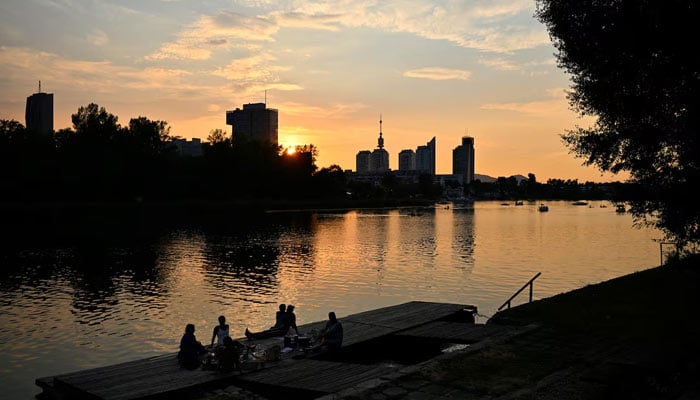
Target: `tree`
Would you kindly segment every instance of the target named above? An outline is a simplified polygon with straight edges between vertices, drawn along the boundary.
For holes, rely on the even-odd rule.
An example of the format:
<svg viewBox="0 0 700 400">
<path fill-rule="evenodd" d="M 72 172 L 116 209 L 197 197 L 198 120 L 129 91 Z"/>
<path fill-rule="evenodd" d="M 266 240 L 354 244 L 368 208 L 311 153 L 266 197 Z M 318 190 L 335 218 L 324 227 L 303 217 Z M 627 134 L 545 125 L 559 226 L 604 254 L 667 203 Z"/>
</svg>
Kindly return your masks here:
<svg viewBox="0 0 700 400">
<path fill-rule="evenodd" d="M 690 194 L 700 185 L 700 147 L 698 141 L 700 110 L 700 55 L 687 45 L 687 40 L 696 35 L 696 23 L 700 16 L 700 3 L 693 0 L 626 0 L 608 1 L 586 0 L 537 0 L 536 17 L 545 24 L 553 41 L 559 66 L 571 74 L 572 84 L 568 99 L 573 109 L 582 115 L 595 117 L 595 123 L 590 127 L 577 127 L 561 135 L 564 143 L 574 155 L 584 159 L 584 165 L 594 165 L 601 170 L 616 173 L 626 170 L 630 175 L 629 182 L 645 189 L 645 195 L 633 201 L 631 210 L 637 222 L 658 227 L 666 233 L 667 238 L 684 244 L 700 242 L 700 206 Z"/>
<path fill-rule="evenodd" d="M 155 158 L 162 154 L 170 137 L 169 136 L 170 129 L 165 121 L 151 120 L 140 115 L 138 118 L 132 118 L 129 123 L 129 137 L 132 141 L 132 145 L 141 153 L 151 158 Z"/>
<path fill-rule="evenodd" d="M 230 141 L 230 139 L 226 137 L 226 132 L 222 129 L 218 128 L 210 130 L 209 134 L 207 137 L 207 141 L 210 145 L 215 146 L 223 143 L 227 145 Z"/>
<path fill-rule="evenodd" d="M 117 116 L 107 112 L 105 108 L 101 107 L 94 103 L 91 103 L 86 106 L 79 107 L 77 113 L 72 115 L 71 119 L 76 133 L 80 136 L 87 136 L 95 141 L 104 143 L 112 141 L 116 136 L 120 128 L 117 122 Z"/>
</svg>

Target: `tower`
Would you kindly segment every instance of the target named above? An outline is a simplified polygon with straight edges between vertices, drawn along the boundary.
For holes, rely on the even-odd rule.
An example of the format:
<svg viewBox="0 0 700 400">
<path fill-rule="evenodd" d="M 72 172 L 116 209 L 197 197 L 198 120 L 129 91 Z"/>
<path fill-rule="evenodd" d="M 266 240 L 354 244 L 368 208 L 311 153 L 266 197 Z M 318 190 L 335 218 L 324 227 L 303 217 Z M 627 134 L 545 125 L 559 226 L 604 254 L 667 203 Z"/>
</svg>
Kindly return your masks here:
<svg viewBox="0 0 700 400">
<path fill-rule="evenodd" d="M 25 124 L 27 129 L 36 131 L 45 134 L 51 134 L 53 131 L 53 93 L 41 93 L 41 82 L 39 82 L 38 92 L 27 97 L 25 113 Z"/>
<path fill-rule="evenodd" d="M 462 177 L 462 183 L 466 185 L 472 183 L 474 179 L 474 157 L 475 153 L 474 146 L 474 137 L 464 136 L 462 139 L 462 143 L 453 150 L 453 175 L 458 175 Z"/>
<path fill-rule="evenodd" d="M 436 138 L 434 137 L 423 146 L 418 146 L 416 153 L 416 170 L 417 170 L 423 173 L 427 173 L 431 175 L 435 175 L 435 168 L 436 146 Z"/>
<path fill-rule="evenodd" d="M 380 113 L 379 127 L 380 127 L 379 131 L 378 144 L 376 149 L 372 151 L 370 163 L 370 171 L 375 172 L 385 172 L 389 171 L 389 156 L 388 152 L 384 148 L 384 141 L 382 129 L 382 119 Z"/>
</svg>

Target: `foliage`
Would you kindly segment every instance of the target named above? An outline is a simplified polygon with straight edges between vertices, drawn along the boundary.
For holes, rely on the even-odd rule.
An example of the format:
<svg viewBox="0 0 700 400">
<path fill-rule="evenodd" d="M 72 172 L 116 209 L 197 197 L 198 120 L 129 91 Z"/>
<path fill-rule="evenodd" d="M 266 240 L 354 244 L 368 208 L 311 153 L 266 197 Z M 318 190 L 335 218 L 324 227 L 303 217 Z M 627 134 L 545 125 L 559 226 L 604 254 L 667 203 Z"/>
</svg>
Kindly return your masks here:
<svg viewBox="0 0 700 400">
<path fill-rule="evenodd" d="M 630 173 L 630 182 L 644 189 L 644 194 L 633 202 L 632 212 L 638 222 L 655 225 L 667 233 L 667 238 L 683 243 L 697 243 L 700 239 L 700 208 L 691 195 L 700 182 L 698 131 L 700 114 L 700 58 L 695 50 L 688 47 L 688 40 L 696 35 L 695 25 L 700 15 L 700 4 L 691 0 L 623 0 L 602 2 L 595 0 L 537 0 L 536 17 L 546 25 L 554 44 L 559 65 L 571 75 L 572 85 L 568 98 L 572 107 L 582 115 L 596 117 L 593 127 L 578 127 L 562 135 L 565 145 L 587 165 L 594 165 L 603 171 Z"/>
</svg>

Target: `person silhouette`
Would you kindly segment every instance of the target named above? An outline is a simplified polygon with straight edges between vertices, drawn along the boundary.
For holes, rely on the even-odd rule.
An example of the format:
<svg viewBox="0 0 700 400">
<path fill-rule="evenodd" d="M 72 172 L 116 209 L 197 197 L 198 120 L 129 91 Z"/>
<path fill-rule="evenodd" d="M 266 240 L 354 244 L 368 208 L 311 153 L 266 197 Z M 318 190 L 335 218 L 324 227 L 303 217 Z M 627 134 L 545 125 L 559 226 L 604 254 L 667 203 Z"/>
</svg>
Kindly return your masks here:
<svg viewBox="0 0 700 400">
<path fill-rule="evenodd" d="M 226 322 L 225 316 L 222 315 L 218 317 L 219 324 L 213 328 L 213 333 L 211 341 L 211 347 L 214 347 L 214 343 L 216 340 L 218 346 L 224 345 L 224 338 L 229 336 L 229 326 Z"/>
<path fill-rule="evenodd" d="M 178 359 L 180 363 L 184 368 L 192 370 L 197 368 L 201 365 L 200 357 L 207 352 L 202 344 L 196 339 L 195 333 L 195 325 L 191 323 L 186 325 L 185 332 L 182 337 L 180 343 L 180 349 L 178 353 Z"/>
</svg>

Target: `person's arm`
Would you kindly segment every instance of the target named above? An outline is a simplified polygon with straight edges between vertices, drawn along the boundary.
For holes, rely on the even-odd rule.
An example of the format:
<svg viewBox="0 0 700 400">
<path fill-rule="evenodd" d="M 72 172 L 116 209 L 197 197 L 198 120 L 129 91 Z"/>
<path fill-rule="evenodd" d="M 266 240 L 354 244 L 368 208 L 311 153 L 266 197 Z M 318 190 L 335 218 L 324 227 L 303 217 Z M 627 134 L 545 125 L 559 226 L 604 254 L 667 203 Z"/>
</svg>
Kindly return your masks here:
<svg viewBox="0 0 700 400">
<path fill-rule="evenodd" d="M 218 325 L 214 327 L 213 331 L 213 335 L 211 341 L 211 347 L 215 346 L 214 345 L 215 340 L 217 335 L 217 333 L 219 329 L 219 325 Z"/>
<path fill-rule="evenodd" d="M 296 317 L 295 314 L 292 320 L 292 326 L 296 332 L 298 336 L 299 334 L 299 333 L 296 323 Z"/>
</svg>

